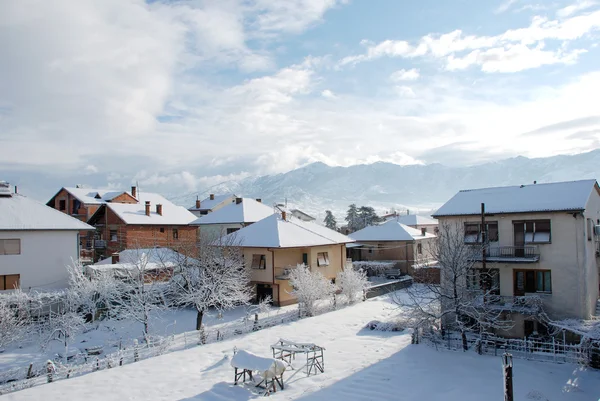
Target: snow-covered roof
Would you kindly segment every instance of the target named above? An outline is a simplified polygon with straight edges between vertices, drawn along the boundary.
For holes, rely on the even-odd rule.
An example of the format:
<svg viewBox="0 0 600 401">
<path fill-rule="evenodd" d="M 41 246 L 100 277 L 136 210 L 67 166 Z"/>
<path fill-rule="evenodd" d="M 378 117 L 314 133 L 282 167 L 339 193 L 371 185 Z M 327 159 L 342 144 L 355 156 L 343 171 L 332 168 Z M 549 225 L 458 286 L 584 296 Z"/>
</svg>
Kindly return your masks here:
<svg viewBox="0 0 600 401">
<path fill-rule="evenodd" d="M 236 244 L 242 247 L 256 247 L 281 248 L 304 247 L 330 245 L 354 242 L 354 240 L 346 236 L 335 231 L 311 222 L 307 222 L 291 217 L 284 221 L 278 214 L 274 214 L 255 223 L 239 230 L 225 237 L 230 239 Z"/>
<path fill-rule="evenodd" d="M 390 220 L 380 225 L 369 226 L 363 229 L 350 234 L 349 237 L 357 241 L 407 241 L 420 240 L 428 238 L 433 238 L 436 236 L 429 233 L 422 234 L 421 230 L 410 227 L 395 220 Z"/>
<path fill-rule="evenodd" d="M 295 216 L 304 220 L 305 221 L 309 221 L 316 220 L 314 217 L 298 209 L 291 209 L 290 212 Z"/>
<path fill-rule="evenodd" d="M 238 223 L 254 223 L 263 219 L 275 213 L 274 209 L 262 203 L 250 198 L 242 198 L 241 203 L 232 203 L 199 218 L 191 224 L 196 225 L 225 224 Z"/>
<path fill-rule="evenodd" d="M 94 189 L 88 188 L 68 187 L 64 187 L 64 189 L 80 201 L 85 204 L 102 204 L 110 201 L 116 197 L 124 193 L 129 193 L 129 192 L 120 190 L 108 189 Z"/>
<path fill-rule="evenodd" d="M 446 216 L 475 215 L 481 213 L 481 203 L 485 203 L 485 212 L 491 214 L 563 211 L 577 211 L 584 210 L 588 200 L 597 183 L 595 179 L 539 184 L 487 188 L 460 191 L 440 208 L 433 216 L 435 217 Z"/>
<path fill-rule="evenodd" d="M 431 225 L 437 225 L 438 221 L 434 219 L 424 216 L 412 214 L 410 215 L 392 215 L 387 218 L 388 221 L 393 220 L 408 226 Z"/>
<path fill-rule="evenodd" d="M 55 209 L 33 200 L 19 194 L 11 194 L 11 196 L 0 196 L 0 230 L 93 230 L 93 227 L 81 221 Z"/>
<path fill-rule="evenodd" d="M 210 196 L 202 200 L 201 201 L 200 208 L 195 208 L 195 204 L 187 210 L 193 211 L 210 210 L 223 202 L 227 201 L 227 200 L 236 198 L 235 194 L 224 194 L 222 195 L 214 195 L 213 198 L 215 199 L 211 199 Z"/>
<path fill-rule="evenodd" d="M 169 248 L 159 247 L 152 248 L 128 249 L 118 252 L 119 256 L 119 264 L 138 264 L 143 261 L 148 263 L 163 264 L 171 263 L 172 264 L 178 263 L 186 259 L 186 256 Z M 112 265 L 112 256 L 98 262 L 92 266 L 105 265 Z"/>
<path fill-rule="evenodd" d="M 159 194 L 153 193 L 143 192 L 138 195 L 139 203 L 130 204 L 118 203 L 106 203 L 105 207 L 109 208 L 123 220 L 126 224 L 145 225 L 188 225 L 198 218 L 185 208 L 174 204 Z M 145 202 L 150 201 L 150 216 L 145 215 Z M 159 215 L 156 211 L 156 204 L 162 204 L 162 215 Z"/>
</svg>

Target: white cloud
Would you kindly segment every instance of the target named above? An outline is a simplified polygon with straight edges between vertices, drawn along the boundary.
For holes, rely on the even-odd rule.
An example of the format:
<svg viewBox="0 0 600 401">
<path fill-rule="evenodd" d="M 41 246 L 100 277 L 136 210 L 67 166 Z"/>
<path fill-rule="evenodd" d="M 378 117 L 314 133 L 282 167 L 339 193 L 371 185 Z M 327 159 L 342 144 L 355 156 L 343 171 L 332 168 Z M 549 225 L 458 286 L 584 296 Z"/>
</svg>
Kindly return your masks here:
<svg viewBox="0 0 600 401">
<path fill-rule="evenodd" d="M 599 3 L 595 1 L 587 0 L 580 0 L 573 4 L 560 9 L 556 13 L 556 15 L 561 18 L 565 18 L 577 13 L 577 12 L 585 10 Z"/>
<path fill-rule="evenodd" d="M 418 79 L 419 79 L 420 75 L 419 70 L 415 68 L 413 68 L 408 70 L 404 69 L 399 70 L 395 72 L 390 75 L 390 79 L 394 82 L 405 81 L 414 81 Z"/>
<path fill-rule="evenodd" d="M 98 173 L 99 170 L 98 169 L 96 166 L 89 164 L 91 165 L 87 165 L 84 170 L 85 171 L 88 173 Z"/>
<path fill-rule="evenodd" d="M 503 0 L 503 2 L 496 8 L 494 12 L 497 14 L 503 13 L 509 10 L 513 5 L 519 1 L 520 0 Z"/>
<path fill-rule="evenodd" d="M 321 92 L 321 96 L 326 97 L 324 98 L 334 99 L 338 97 L 331 91 L 332 90 L 326 89 Z"/>
</svg>

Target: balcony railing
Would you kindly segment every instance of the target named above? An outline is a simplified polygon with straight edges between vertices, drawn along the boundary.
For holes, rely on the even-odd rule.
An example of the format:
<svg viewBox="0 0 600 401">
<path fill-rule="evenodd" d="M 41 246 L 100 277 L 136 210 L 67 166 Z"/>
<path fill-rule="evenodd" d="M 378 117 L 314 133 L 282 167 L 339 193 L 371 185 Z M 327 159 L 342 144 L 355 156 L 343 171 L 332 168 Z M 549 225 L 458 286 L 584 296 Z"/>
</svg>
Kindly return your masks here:
<svg viewBox="0 0 600 401">
<path fill-rule="evenodd" d="M 537 246 L 490 246 L 486 248 L 486 260 L 492 262 L 503 262 L 526 263 L 531 263 L 539 261 L 540 257 L 539 251 Z M 474 254 L 474 259 L 480 261 L 482 260 L 482 254 Z"/>
<path fill-rule="evenodd" d="M 97 249 L 102 249 L 106 248 L 106 240 L 95 240 L 94 243 L 94 247 Z"/>
<path fill-rule="evenodd" d="M 539 296 L 502 296 L 489 294 L 485 296 L 485 305 L 483 295 L 479 295 L 477 298 L 477 305 L 491 309 L 505 311 L 516 312 L 526 314 L 536 314 L 542 311 L 543 302 Z"/>
</svg>

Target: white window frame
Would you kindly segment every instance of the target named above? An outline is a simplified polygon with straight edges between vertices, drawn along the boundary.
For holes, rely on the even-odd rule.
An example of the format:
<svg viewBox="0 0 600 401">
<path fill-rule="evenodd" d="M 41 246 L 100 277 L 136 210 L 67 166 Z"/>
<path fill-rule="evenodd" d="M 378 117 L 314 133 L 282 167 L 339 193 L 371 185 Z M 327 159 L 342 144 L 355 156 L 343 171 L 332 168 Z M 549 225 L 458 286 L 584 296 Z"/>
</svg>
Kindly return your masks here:
<svg viewBox="0 0 600 401">
<path fill-rule="evenodd" d="M 0 255 L 19 255 L 22 253 L 21 244 L 21 239 L 15 238 L 9 238 L 5 239 L 0 239 Z M 19 250 L 14 250 L 17 246 Z M 10 241 L 10 245 L 6 244 Z"/>
<path fill-rule="evenodd" d="M 318 252 L 317 255 L 317 266 L 320 267 L 325 266 L 329 266 L 330 263 L 328 255 L 328 252 Z"/>
</svg>

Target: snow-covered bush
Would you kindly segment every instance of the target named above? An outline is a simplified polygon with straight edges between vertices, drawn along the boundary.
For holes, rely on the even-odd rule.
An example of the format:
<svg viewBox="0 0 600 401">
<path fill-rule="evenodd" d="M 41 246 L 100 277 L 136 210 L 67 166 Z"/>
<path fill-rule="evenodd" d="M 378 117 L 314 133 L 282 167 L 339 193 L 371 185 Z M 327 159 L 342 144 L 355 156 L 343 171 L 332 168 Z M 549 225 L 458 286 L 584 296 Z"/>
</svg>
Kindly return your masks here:
<svg viewBox="0 0 600 401">
<path fill-rule="evenodd" d="M 368 276 L 378 276 L 383 275 L 386 271 L 395 267 L 397 263 L 396 261 L 353 261 L 352 263 L 354 270 L 362 270 L 366 272 Z"/>
<path fill-rule="evenodd" d="M 384 331 L 389 331 L 394 332 L 403 331 L 407 328 L 399 321 L 393 321 L 383 322 L 376 320 L 372 320 L 364 327 L 371 330 Z"/>
<path fill-rule="evenodd" d="M 18 289 L 10 293 L 0 295 L 0 349 L 11 343 L 21 340 L 26 334 L 28 326 L 30 322 L 27 306 L 27 295 Z"/>
<path fill-rule="evenodd" d="M 293 289 L 291 294 L 297 297 L 299 306 L 300 314 L 305 314 L 312 317 L 315 313 L 315 302 L 322 299 L 330 298 L 335 291 L 335 285 L 333 284 L 318 271 L 312 272 L 305 264 L 299 264 L 297 268 L 291 269 L 289 274 L 290 284 Z"/>
<path fill-rule="evenodd" d="M 363 297 L 370 285 L 366 274 L 363 270 L 347 269 L 338 274 L 336 282 L 342 294 L 344 294 L 350 303 L 353 303 L 363 298 Z"/>
</svg>

